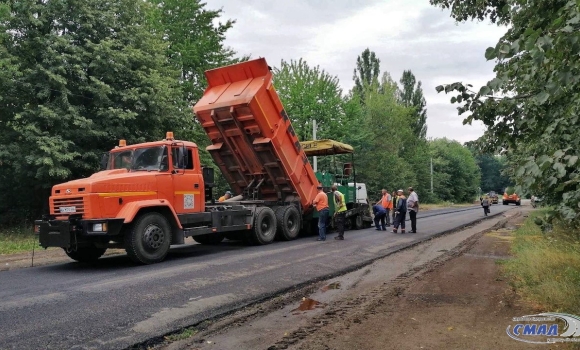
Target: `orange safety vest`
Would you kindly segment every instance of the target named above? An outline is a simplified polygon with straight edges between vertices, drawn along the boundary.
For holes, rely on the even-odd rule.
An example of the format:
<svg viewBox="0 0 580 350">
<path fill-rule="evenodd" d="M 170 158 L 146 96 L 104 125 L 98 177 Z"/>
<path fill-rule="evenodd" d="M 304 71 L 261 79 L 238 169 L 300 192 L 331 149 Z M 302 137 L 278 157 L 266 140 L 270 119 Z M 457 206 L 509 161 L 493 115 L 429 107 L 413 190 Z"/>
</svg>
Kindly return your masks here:
<svg viewBox="0 0 580 350">
<path fill-rule="evenodd" d="M 387 193 L 388 194 L 384 194 L 381 201 L 382 206 L 386 209 L 391 209 L 393 208 L 393 204 L 392 199 L 390 202 L 388 199 L 389 194 Z"/>
</svg>

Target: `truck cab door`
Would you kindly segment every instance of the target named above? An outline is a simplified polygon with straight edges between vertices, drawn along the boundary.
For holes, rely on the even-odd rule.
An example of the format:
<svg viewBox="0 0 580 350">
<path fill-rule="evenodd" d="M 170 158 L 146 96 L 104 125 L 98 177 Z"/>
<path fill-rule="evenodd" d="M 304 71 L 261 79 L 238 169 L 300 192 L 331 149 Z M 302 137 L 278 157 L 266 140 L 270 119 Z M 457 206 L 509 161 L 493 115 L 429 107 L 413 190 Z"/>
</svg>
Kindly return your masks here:
<svg viewBox="0 0 580 350">
<path fill-rule="evenodd" d="M 196 150 L 179 145 L 172 147 L 173 176 L 174 192 L 174 206 L 177 213 L 192 213 L 204 211 L 205 202 L 203 196 L 203 180 L 200 166 L 194 162 L 197 158 L 193 156 Z"/>
</svg>

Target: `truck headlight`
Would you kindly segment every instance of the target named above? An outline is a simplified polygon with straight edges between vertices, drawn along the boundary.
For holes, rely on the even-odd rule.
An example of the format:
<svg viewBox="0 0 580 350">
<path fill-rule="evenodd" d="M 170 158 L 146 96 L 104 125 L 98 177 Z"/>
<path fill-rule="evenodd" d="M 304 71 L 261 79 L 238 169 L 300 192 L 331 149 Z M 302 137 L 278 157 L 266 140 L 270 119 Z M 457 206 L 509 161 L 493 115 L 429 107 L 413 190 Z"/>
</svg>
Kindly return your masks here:
<svg viewBox="0 0 580 350">
<path fill-rule="evenodd" d="M 107 230 L 107 223 L 97 223 L 93 224 L 93 232 L 106 232 Z"/>
</svg>

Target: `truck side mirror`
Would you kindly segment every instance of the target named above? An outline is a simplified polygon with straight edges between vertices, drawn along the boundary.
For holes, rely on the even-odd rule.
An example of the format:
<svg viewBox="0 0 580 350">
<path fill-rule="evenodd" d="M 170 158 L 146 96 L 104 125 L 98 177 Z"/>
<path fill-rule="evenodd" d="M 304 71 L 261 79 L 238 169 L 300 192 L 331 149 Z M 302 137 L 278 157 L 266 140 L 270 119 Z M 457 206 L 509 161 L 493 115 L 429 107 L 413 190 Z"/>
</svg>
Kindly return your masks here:
<svg viewBox="0 0 580 350">
<path fill-rule="evenodd" d="M 189 160 L 188 155 L 188 151 L 184 144 L 181 149 L 182 150 L 181 154 L 182 160 L 183 166 L 184 164 L 184 169 L 187 169 L 189 164 L 188 163 Z"/>
<path fill-rule="evenodd" d="M 214 169 L 211 167 L 203 167 L 202 170 L 203 179 L 204 183 L 205 197 L 205 201 L 209 201 L 213 200 L 213 187 L 215 186 L 214 179 Z"/>
<path fill-rule="evenodd" d="M 179 147 L 178 152 L 178 168 L 181 169 L 187 169 L 188 164 L 187 149 L 184 145 L 181 147 Z"/>
<path fill-rule="evenodd" d="M 100 170 L 106 170 L 107 168 L 108 163 L 109 159 L 109 153 L 107 152 L 105 153 L 103 153 L 100 163 Z"/>
</svg>

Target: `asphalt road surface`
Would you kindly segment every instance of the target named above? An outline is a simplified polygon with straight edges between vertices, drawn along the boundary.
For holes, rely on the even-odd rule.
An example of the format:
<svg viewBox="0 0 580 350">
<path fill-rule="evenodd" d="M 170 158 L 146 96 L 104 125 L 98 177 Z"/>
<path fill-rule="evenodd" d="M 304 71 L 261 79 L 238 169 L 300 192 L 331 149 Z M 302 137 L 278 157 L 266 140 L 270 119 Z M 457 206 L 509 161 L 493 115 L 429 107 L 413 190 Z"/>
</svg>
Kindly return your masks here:
<svg viewBox="0 0 580 350">
<path fill-rule="evenodd" d="M 305 237 L 289 242 L 278 242 L 265 246 L 247 246 L 237 242 L 225 241 L 220 246 L 186 245 L 173 248 L 165 261 L 159 264 L 144 266 L 133 265 L 124 255 L 104 258 L 91 266 L 73 262 L 0 272 L 0 349 L 122 349 L 184 327 L 312 281 L 340 274 L 439 233 L 460 227 L 483 218 L 483 211 L 480 206 L 466 208 L 433 210 L 418 213 L 418 234 L 399 234 L 371 229 L 345 232 L 345 241 L 335 241 L 331 233 L 326 242 L 317 242 L 313 236 Z M 493 215 L 514 207 L 494 204 L 491 209 Z"/>
</svg>

